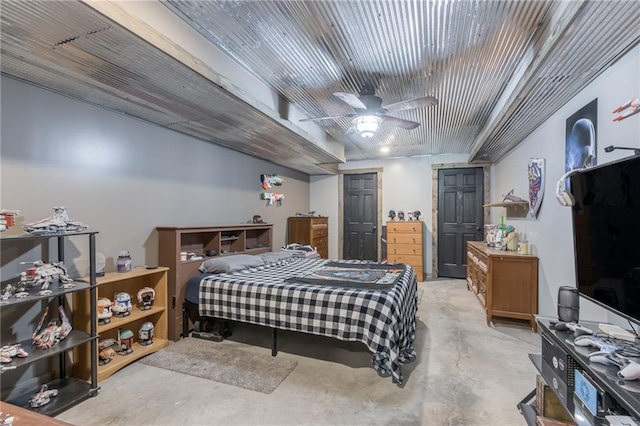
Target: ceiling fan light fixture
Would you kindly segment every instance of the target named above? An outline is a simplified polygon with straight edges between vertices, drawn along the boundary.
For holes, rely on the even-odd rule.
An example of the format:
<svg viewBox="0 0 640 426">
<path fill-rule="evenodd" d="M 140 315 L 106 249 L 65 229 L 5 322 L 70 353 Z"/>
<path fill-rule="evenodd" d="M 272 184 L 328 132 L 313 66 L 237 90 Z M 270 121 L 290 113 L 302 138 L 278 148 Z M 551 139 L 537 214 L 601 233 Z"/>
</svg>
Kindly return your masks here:
<svg viewBox="0 0 640 426">
<path fill-rule="evenodd" d="M 354 121 L 354 125 L 356 130 L 360 135 L 361 137 L 366 138 L 372 137 L 379 126 L 381 121 L 380 117 L 369 115 L 357 117 Z"/>
</svg>

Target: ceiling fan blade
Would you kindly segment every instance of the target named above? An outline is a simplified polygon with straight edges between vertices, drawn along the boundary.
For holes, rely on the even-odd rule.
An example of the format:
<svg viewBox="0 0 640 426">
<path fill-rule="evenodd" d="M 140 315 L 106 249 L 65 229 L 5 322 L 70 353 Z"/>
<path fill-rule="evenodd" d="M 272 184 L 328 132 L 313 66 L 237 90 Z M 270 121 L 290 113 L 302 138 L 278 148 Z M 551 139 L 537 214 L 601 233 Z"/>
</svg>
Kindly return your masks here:
<svg viewBox="0 0 640 426">
<path fill-rule="evenodd" d="M 331 116 L 312 118 L 306 118 L 298 120 L 298 121 L 302 122 L 309 121 L 326 120 L 331 119 L 346 118 L 350 118 L 356 115 L 354 114 L 345 114 L 343 115 Z"/>
<path fill-rule="evenodd" d="M 350 126 L 345 132 L 344 135 L 347 136 L 351 135 L 356 133 L 355 128 L 354 126 Z"/>
<path fill-rule="evenodd" d="M 410 130 L 419 127 L 420 123 L 412 121 L 406 120 L 391 116 L 384 115 L 380 115 L 384 120 L 385 123 L 389 123 L 402 128 Z"/>
<path fill-rule="evenodd" d="M 367 109 L 366 105 L 355 95 L 350 93 L 340 92 L 335 92 L 332 94 L 351 106 L 356 109 Z"/>
<path fill-rule="evenodd" d="M 417 98 L 410 100 L 403 101 L 388 105 L 383 107 L 387 112 L 394 112 L 412 109 L 437 105 L 438 102 L 436 98 L 432 96 L 425 96 L 423 97 Z"/>
</svg>

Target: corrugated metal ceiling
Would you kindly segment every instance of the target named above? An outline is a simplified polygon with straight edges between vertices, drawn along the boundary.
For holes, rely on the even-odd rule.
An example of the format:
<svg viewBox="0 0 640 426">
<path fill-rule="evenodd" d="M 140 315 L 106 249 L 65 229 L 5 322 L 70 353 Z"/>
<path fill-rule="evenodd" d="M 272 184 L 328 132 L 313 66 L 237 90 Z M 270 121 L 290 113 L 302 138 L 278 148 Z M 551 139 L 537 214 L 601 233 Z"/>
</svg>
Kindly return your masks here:
<svg viewBox="0 0 640 426">
<path fill-rule="evenodd" d="M 331 93 L 338 91 L 357 93 L 364 84 L 372 83 L 386 104 L 431 94 L 439 99 L 439 105 L 395 114 L 399 117 L 422 123 L 416 130 L 404 130 L 386 126 L 372 138 L 365 139 L 358 135 L 342 136 L 352 123 L 348 118 L 321 121 L 327 132 L 345 144 L 346 156 L 349 160 L 383 157 L 387 155 L 406 156 L 472 152 L 474 160 L 495 161 L 505 154 L 631 45 L 636 44 L 640 36 L 640 2 L 618 1 L 597 2 L 506 1 L 243 1 L 189 2 L 163 0 L 167 5 L 210 41 L 220 47 L 312 117 L 331 116 L 354 112 Z M 506 107 L 498 102 L 519 68 L 525 71 Z M 496 124 L 488 122 L 497 106 L 505 109 Z M 391 148 L 389 155 L 378 152 L 383 145 Z"/>
<path fill-rule="evenodd" d="M 364 84 L 372 84 L 385 105 L 430 94 L 439 100 L 438 105 L 389 114 L 422 124 L 415 130 L 406 130 L 386 124 L 371 138 L 343 134 L 351 125 L 350 118 L 318 121 L 330 136 L 344 145 L 345 159 L 352 160 L 397 156 L 434 155 L 446 153 L 470 153 L 472 160 L 497 161 L 624 52 L 640 41 L 640 1 L 390 1 L 166 1 L 162 3 L 278 93 L 312 117 L 350 114 L 354 110 L 331 93 L 339 91 L 357 94 Z M 91 2 L 2 2 L 2 72 L 63 93 L 311 174 L 326 173 L 327 167 L 343 160 L 340 152 L 313 141 L 293 122 L 275 112 L 265 111 L 200 69 L 194 69 L 129 30 L 123 18 L 106 18 Z M 381 146 L 390 146 L 390 153 L 380 154 Z"/>
</svg>

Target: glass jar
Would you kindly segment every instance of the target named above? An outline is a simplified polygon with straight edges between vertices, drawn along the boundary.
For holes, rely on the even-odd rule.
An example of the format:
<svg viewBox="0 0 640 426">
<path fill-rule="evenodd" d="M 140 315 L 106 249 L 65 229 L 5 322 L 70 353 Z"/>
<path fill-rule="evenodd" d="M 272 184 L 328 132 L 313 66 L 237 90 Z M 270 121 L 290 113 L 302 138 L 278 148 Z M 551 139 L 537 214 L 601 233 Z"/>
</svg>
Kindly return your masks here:
<svg viewBox="0 0 640 426">
<path fill-rule="evenodd" d="M 132 267 L 132 260 L 128 251 L 121 251 L 116 262 L 116 266 L 117 272 L 127 272 L 131 271 Z"/>
</svg>

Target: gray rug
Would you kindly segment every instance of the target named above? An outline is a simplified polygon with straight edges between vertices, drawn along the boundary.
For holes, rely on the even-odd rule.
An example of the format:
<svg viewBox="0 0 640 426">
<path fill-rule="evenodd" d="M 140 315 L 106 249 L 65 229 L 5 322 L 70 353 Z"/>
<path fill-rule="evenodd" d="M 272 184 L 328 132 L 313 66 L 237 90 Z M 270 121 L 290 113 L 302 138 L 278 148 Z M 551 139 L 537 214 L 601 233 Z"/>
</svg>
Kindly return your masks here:
<svg viewBox="0 0 640 426">
<path fill-rule="evenodd" d="M 254 354 L 230 345 L 193 338 L 185 338 L 167 347 L 140 360 L 140 363 L 240 387 L 268 394 L 272 393 L 296 366 L 298 362 L 280 357 L 273 357 L 269 354 Z"/>
</svg>

